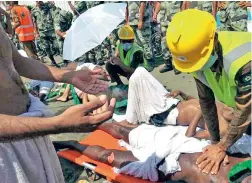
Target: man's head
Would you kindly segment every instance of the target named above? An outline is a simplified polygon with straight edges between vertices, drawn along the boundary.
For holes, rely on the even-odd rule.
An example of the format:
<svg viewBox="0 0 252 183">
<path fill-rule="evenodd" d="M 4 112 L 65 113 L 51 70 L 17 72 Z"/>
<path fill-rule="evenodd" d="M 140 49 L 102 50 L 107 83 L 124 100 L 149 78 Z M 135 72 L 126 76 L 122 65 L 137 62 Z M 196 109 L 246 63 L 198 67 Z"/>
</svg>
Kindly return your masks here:
<svg viewBox="0 0 252 183">
<path fill-rule="evenodd" d="M 171 22 L 168 27 L 166 35 L 167 44 L 170 51 L 172 55 L 173 59 L 174 66 L 180 71 L 185 72 L 193 72 L 210 68 L 214 64 L 218 57 L 215 51 L 215 44 L 217 36 L 216 31 L 216 22 L 214 17 L 209 13 L 205 11 L 201 11 L 196 9 L 190 9 L 178 13 L 174 15 Z"/>
<path fill-rule="evenodd" d="M 39 7 L 44 4 L 43 1 L 36 1 L 36 6 Z"/>
<path fill-rule="evenodd" d="M 119 32 L 119 37 L 120 41 L 123 45 L 123 49 L 126 51 L 130 50 L 134 42 L 135 34 L 134 35 L 134 30 L 129 25 L 126 25 L 122 26 Z"/>
</svg>

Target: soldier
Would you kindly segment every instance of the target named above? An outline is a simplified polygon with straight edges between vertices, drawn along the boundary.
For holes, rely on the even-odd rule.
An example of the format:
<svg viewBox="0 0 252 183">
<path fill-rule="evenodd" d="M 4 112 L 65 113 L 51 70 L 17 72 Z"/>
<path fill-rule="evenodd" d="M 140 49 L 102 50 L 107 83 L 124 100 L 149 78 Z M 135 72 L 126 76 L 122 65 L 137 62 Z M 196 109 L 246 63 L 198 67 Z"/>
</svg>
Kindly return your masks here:
<svg viewBox="0 0 252 183">
<path fill-rule="evenodd" d="M 50 8 L 53 20 L 55 21 L 56 16 L 60 13 L 61 9 L 61 8 L 55 6 L 55 2 L 53 1 L 48 1 L 49 3 Z"/>
<path fill-rule="evenodd" d="M 156 17 L 159 12 L 160 23 L 161 25 L 161 34 L 162 38 L 161 43 L 163 55 L 163 58 L 165 63 L 164 67 L 161 68 L 159 72 L 162 73 L 167 72 L 173 70 L 172 62 L 172 58 L 169 50 L 167 46 L 166 39 L 166 31 L 170 22 L 172 18 L 176 13 L 181 11 L 182 2 L 180 1 L 173 1 L 171 2 L 165 1 L 161 2 L 157 2 L 154 13 L 154 18 Z M 181 72 L 177 71 L 174 67 L 174 72 L 175 74 L 179 74 Z"/>
<path fill-rule="evenodd" d="M 238 2 L 234 1 L 230 1 L 228 5 L 226 10 L 227 16 L 227 20 L 226 24 L 228 32 L 229 31 L 238 31 L 240 32 L 245 31 L 243 32 L 247 31 L 247 17 L 248 19 L 247 7 L 251 7 L 251 2 L 242 1 Z"/>
<path fill-rule="evenodd" d="M 11 10 L 11 13 L 13 21 L 13 29 L 17 34 L 20 42 L 23 44 L 24 50 L 27 54 L 29 57 L 34 59 L 39 60 L 34 42 L 35 37 L 34 36 L 34 28 L 33 26 L 31 14 L 29 10 L 26 6 L 22 5 L 18 5 L 18 1 L 14 1 L 13 4 L 13 6 Z"/>
<path fill-rule="evenodd" d="M 228 19 L 227 12 L 227 7 L 229 3 L 228 1 L 219 1 L 217 5 L 217 13 L 219 17 L 220 21 L 220 24 L 218 28 L 218 31 L 225 31 L 229 30 L 227 28 L 227 17 Z"/>
<path fill-rule="evenodd" d="M 151 1 L 153 2 L 150 2 L 151 6 L 151 12 L 152 16 L 151 21 L 151 28 L 152 32 L 151 41 L 151 46 L 153 54 L 153 59 L 160 58 L 162 55 L 161 38 L 161 28 L 160 21 L 159 17 L 157 20 L 157 16 L 156 11 L 160 11 L 157 9 L 156 10 L 157 4 L 159 2 L 155 1 Z"/>
<path fill-rule="evenodd" d="M 15 32 L 14 30 L 11 38 L 11 40 L 12 42 L 18 50 L 23 49 L 23 47 L 22 43 L 19 42 L 18 36 Z M 7 10 L 6 10 L 9 15 L 10 15 L 10 19 L 12 23 L 13 21 L 12 16 L 10 12 L 14 5 L 14 3 L 12 2 L 7 2 Z"/>
<path fill-rule="evenodd" d="M 182 3 L 185 3 L 185 9 L 198 9 L 204 11 L 206 11 L 210 13 L 215 17 L 213 18 L 216 18 L 217 8 L 217 2 L 215 1 L 210 2 L 212 1 L 185 1 Z"/>
<path fill-rule="evenodd" d="M 36 1 L 37 6 L 32 12 L 35 31 L 35 37 L 40 39 L 39 40 L 38 44 L 41 49 L 46 52 L 47 55 L 51 61 L 52 65 L 58 67 L 60 67 L 59 66 L 54 59 L 53 55 L 57 53 L 58 45 L 57 41 L 53 24 L 53 18 L 51 13 L 51 9 L 49 3 L 44 3 L 41 1 Z"/>
<path fill-rule="evenodd" d="M 70 28 L 72 24 L 73 15 L 69 11 L 61 10 L 57 16 L 55 18 L 54 22 L 54 26 L 56 34 L 59 47 L 61 57 L 62 55 L 63 57 L 63 48 L 64 40 L 66 33 Z M 65 65 L 69 64 L 67 60 L 64 60 Z"/>
<path fill-rule="evenodd" d="M 151 71 L 154 69 L 153 65 L 153 57 L 150 42 L 152 32 L 151 31 L 151 20 L 150 3 L 148 2 L 141 2 L 129 1 L 128 4 L 126 14 L 126 24 L 128 24 L 133 28 L 135 35 L 135 39 L 136 43 L 144 49 L 144 56 L 147 61 L 148 61 L 149 65 L 149 71 Z"/>
</svg>

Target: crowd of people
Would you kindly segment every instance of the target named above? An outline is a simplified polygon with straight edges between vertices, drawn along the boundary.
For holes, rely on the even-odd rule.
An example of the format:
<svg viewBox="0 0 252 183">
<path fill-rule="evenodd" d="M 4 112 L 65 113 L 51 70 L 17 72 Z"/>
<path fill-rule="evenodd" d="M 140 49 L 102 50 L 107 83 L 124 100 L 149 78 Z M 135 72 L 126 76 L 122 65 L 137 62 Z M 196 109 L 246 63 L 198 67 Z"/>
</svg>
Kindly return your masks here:
<svg viewBox="0 0 252 183">
<path fill-rule="evenodd" d="M 119 28 L 124 24 L 130 25 L 135 35 L 134 42 L 143 49 L 143 57 L 148 64 L 148 70 L 151 71 L 155 66 L 155 53 L 161 55 L 165 64 L 160 70 L 161 73 L 169 71 L 174 69 L 175 74 L 181 73 L 175 69 L 171 63 L 172 58 L 166 43 L 166 31 L 174 14 L 187 9 L 197 9 L 209 12 L 215 17 L 218 17 L 219 22 L 218 31 L 247 31 L 247 20 L 248 16 L 247 7 L 251 6 L 250 2 L 243 1 L 239 2 L 211 1 L 202 1 L 196 2 L 184 1 L 175 1 L 171 2 L 168 1 L 158 2 L 128 2 L 125 20 L 103 41 L 103 43 L 74 61 L 81 61 L 90 62 L 95 64 L 102 65 L 113 56 L 118 56 L 117 46 L 119 38 L 118 33 Z M 70 1 L 68 4 L 72 12 L 60 9 L 53 1 L 43 2 L 38 0 L 35 7 L 20 5 L 16 2 L 9 1 L 6 12 L 2 11 L 2 16 L 1 20 L 2 24 L 5 29 L 13 29 L 10 34 L 11 39 L 17 48 L 25 50 L 29 57 L 42 60 L 42 62 L 47 55 L 53 65 L 59 67 L 54 58 L 58 55 L 62 56 L 64 40 L 67 32 L 76 18 L 90 8 L 104 3 L 108 3 L 111 1 L 77 1 L 72 5 Z M 20 37 L 19 29 L 20 21 L 20 16 L 19 11 L 26 9 L 29 19 L 24 21 L 33 21 L 26 24 L 34 24 L 33 28 L 26 29 L 27 32 L 31 31 L 35 34 L 28 37 Z M 8 18 L 13 26 L 8 25 Z M 65 66 L 70 61 L 64 60 Z"/>
<path fill-rule="evenodd" d="M 60 66 L 55 60 L 56 54 L 62 57 L 64 40 L 73 21 L 88 9 L 107 2 L 99 1 L 78 1 L 68 4 L 72 12 L 59 9 L 52 1 L 48 2 L 36 1 L 36 7 L 27 7 L 11 0 L 6 11 L 0 8 L 1 19 L 0 34 L 0 76 L 2 80 L 0 84 L 1 103 L 0 108 L 0 157 L 1 161 L 0 176 L 4 182 L 65 182 L 54 146 L 47 135 L 70 132 L 91 132 L 98 128 L 117 138 L 123 139 L 132 146 L 132 152 L 123 152 L 115 150 L 107 150 L 99 146 L 86 146 L 75 142 L 64 144 L 65 148 L 72 148 L 94 159 L 118 168 L 118 172 L 155 181 L 163 181 L 168 179 L 183 180 L 189 182 L 222 182 L 227 180 L 227 170 L 239 162 L 244 162 L 246 158 L 236 158 L 229 156 L 230 150 L 246 133 L 250 135 L 251 121 L 251 33 L 247 32 L 247 7 L 251 7 L 251 2 L 184 1 L 126 2 L 125 19 L 100 45 L 75 60 L 63 60 L 64 65 Z M 160 51 L 164 62 L 161 73 L 173 70 L 175 75 L 182 72 L 192 74 L 196 83 L 199 99 L 194 98 L 178 90 L 169 92 L 150 73 L 156 65 L 155 54 Z M 43 103 L 55 83 L 64 83 L 65 89 L 58 101 L 67 101 L 70 92 L 76 92 L 81 104 L 73 106 L 55 117 Z M 116 97 L 108 92 L 108 82 L 116 82 L 118 87 L 124 84 L 119 76 L 125 76 L 129 81 L 127 97 L 126 119 L 117 123 L 101 123 L 111 118 L 116 104 Z M 20 77 L 20 75 L 31 79 L 29 94 Z M 50 60 L 52 66 L 45 65 L 42 59 L 47 56 Z M 210 144 L 197 139 L 209 139 Z M 211 174 L 217 176 L 204 176 L 200 173 Z M 177 100 L 178 95 L 186 101 Z M 113 161 L 108 160 L 113 154 Z M 139 159 L 143 164 L 136 163 Z M 170 154 L 176 154 L 177 159 Z M 176 126 L 189 126 L 180 128 Z M 180 167 L 183 173 L 179 173 Z M 172 161 L 174 166 L 170 167 Z"/>
</svg>

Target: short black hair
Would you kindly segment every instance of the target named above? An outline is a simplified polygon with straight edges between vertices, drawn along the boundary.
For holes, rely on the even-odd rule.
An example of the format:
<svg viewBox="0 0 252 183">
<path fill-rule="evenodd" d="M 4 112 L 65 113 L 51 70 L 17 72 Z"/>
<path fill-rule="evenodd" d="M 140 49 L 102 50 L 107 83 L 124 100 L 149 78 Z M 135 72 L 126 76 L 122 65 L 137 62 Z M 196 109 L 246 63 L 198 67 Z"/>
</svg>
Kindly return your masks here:
<svg viewBox="0 0 252 183">
<path fill-rule="evenodd" d="M 13 1 L 14 6 L 15 5 L 18 5 L 18 1 Z"/>
</svg>

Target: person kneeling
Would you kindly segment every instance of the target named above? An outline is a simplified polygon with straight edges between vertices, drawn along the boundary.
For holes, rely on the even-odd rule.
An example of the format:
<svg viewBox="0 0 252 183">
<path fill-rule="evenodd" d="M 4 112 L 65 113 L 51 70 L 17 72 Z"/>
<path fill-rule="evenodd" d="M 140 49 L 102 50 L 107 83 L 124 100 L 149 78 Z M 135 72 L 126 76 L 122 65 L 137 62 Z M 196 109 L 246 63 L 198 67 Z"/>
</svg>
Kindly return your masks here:
<svg viewBox="0 0 252 183">
<path fill-rule="evenodd" d="M 117 47 L 118 53 L 119 53 L 119 57 L 112 57 L 110 61 L 106 63 L 106 69 L 108 72 L 111 78 L 111 82 L 115 82 L 119 85 L 124 83 L 120 79 L 119 75 L 121 75 L 129 79 L 130 77 L 138 66 L 141 65 L 145 67 L 148 71 L 148 66 L 147 62 L 144 58 L 143 54 L 143 50 L 137 45 L 134 42 L 135 37 L 133 29 L 128 25 L 124 25 L 121 29 L 119 33 L 119 36 L 120 42 Z"/>
</svg>

